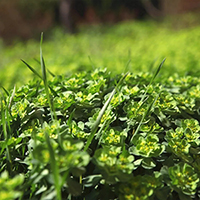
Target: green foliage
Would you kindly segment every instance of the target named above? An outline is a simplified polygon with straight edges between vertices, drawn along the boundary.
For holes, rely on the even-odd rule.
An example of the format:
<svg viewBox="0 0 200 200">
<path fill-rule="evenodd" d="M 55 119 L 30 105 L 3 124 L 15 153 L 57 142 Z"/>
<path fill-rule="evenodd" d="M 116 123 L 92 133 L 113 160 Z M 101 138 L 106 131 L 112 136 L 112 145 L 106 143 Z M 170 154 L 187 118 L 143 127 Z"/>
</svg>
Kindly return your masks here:
<svg viewBox="0 0 200 200">
<path fill-rule="evenodd" d="M 178 187 L 174 189 L 176 190 L 180 190 L 178 189 L 180 188 L 184 194 L 188 195 L 192 195 L 196 193 L 197 184 L 199 181 L 198 175 L 192 167 L 186 163 L 180 163 L 174 166 L 169 168 L 169 175 L 171 180 L 171 184 L 176 187 Z"/>
<path fill-rule="evenodd" d="M 175 75 L 165 78 L 156 77 L 161 67 L 154 74 L 148 73 L 133 74 L 129 73 L 119 76 L 113 76 L 104 69 L 96 69 L 75 74 L 69 77 L 63 76 L 49 76 L 46 70 L 43 57 L 41 51 L 41 63 L 43 75 L 16 89 L 8 91 L 2 88 L 0 126 L 0 171 L 1 199 L 90 199 L 113 199 L 128 200 L 142 199 L 146 200 L 161 199 L 179 199 L 183 200 L 199 198 L 199 189 L 200 165 L 199 161 L 200 145 L 199 105 L 200 101 L 198 94 L 199 78 L 194 76 L 188 76 L 182 77 Z M 38 73 L 32 67 L 28 66 L 34 73 Z"/>
<path fill-rule="evenodd" d="M 124 181 L 129 180 L 129 174 L 131 174 L 134 168 L 134 156 L 130 155 L 127 151 L 122 151 L 120 147 L 110 146 L 103 146 L 105 147 L 96 150 L 95 152 L 94 159 L 95 157 L 95 162 L 107 184 L 110 183 L 116 183 L 120 181 Z"/>
<path fill-rule="evenodd" d="M 200 102 L 199 93 L 200 83 L 199 78 L 196 74 L 192 75 L 182 76 L 175 74 L 169 77 L 158 76 L 165 59 L 161 63 L 155 73 L 128 73 L 119 75 L 111 74 L 105 69 L 94 69 L 90 71 L 86 71 L 69 76 L 61 75 L 57 76 L 48 71 L 45 64 L 41 47 L 40 52 L 40 63 L 42 71 L 42 75 L 29 64 L 23 61 L 26 66 L 35 74 L 36 78 L 19 88 L 15 87 L 11 90 L 2 89 L 1 93 L 0 120 L 0 185 L 2 189 L 0 193 L 0 199 L 61 199 L 83 199 L 90 200 L 98 199 L 143 200 L 171 199 L 190 200 L 199 198 L 200 174 L 200 141 L 199 108 Z"/>
<path fill-rule="evenodd" d="M 200 68 L 199 59 L 199 50 L 198 39 L 199 27 L 195 27 L 176 31 L 169 28 L 169 23 L 164 22 L 142 21 L 136 21 L 132 22 L 127 22 L 116 25 L 87 27 L 80 28 L 80 32 L 75 35 L 69 35 L 65 34 L 59 29 L 55 29 L 50 33 L 46 31 L 42 49 L 46 59 L 46 66 L 55 74 L 65 74 L 70 75 L 77 71 L 92 70 L 92 67 L 105 67 L 109 70 L 117 74 L 123 72 L 125 63 L 131 59 L 128 69 L 132 73 L 145 72 L 152 72 L 152 66 L 157 66 L 162 58 L 167 57 L 166 67 L 162 70 L 166 76 L 170 76 L 172 72 L 176 72 L 182 75 L 191 71 L 197 72 Z M 40 68 L 38 52 L 38 41 L 30 40 L 25 43 L 17 41 L 11 46 L 6 47 L 0 42 L 0 55 L 1 59 L 0 74 L 0 85 L 6 88 L 12 88 L 14 84 L 18 83 L 18 86 L 28 82 L 34 76 L 19 59 L 26 60 L 39 74 Z"/>
<path fill-rule="evenodd" d="M 121 193 L 119 197 L 120 200 L 127 200 L 138 199 L 145 200 L 150 198 L 153 194 L 154 193 L 163 187 L 161 176 L 159 173 L 156 173 L 151 175 L 145 175 L 141 176 L 139 175 L 132 178 L 128 183 L 124 183 L 120 185 L 119 189 Z"/>
<path fill-rule="evenodd" d="M 24 180 L 24 176 L 21 174 L 16 176 L 12 178 L 10 178 L 8 173 L 7 171 L 3 171 L 0 176 L 0 188 L 1 188 L 0 192 L 0 196 L 1 200 L 4 200 L 15 199 L 21 196 L 22 192 L 19 188 L 22 183 L 23 185 Z"/>
</svg>

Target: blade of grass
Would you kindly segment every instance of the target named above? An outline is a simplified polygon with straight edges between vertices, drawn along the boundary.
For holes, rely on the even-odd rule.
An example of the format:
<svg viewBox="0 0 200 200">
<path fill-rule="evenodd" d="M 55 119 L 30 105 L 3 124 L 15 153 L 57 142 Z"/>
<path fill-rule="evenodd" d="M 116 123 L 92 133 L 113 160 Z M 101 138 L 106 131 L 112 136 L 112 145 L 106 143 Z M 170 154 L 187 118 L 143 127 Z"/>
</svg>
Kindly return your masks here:
<svg viewBox="0 0 200 200">
<path fill-rule="evenodd" d="M 21 59 L 21 60 L 31 71 L 41 79 L 42 79 L 42 76 L 39 74 L 38 73 L 36 70 L 31 67 L 28 63 Z"/>
<path fill-rule="evenodd" d="M 53 77 L 57 76 L 56 75 L 52 73 L 49 69 L 47 69 L 48 73 Z M 40 65 L 41 65 L 40 61 L 38 59 L 34 58 L 35 61 Z"/>
<path fill-rule="evenodd" d="M 135 112 L 135 116 L 136 116 L 141 107 L 147 99 L 148 97 L 146 99 L 146 95 L 148 91 L 150 86 L 153 82 L 156 77 L 160 71 L 166 59 L 165 57 L 157 69 L 155 73 L 151 79 L 148 85 L 147 85 L 145 93 L 143 94 L 141 99 L 138 104 L 139 104 L 139 105 L 136 111 Z M 127 130 L 130 128 L 128 125 Z"/>
<path fill-rule="evenodd" d="M 156 77 L 159 73 L 166 59 L 165 57 L 162 62 L 161 62 L 154 75 L 151 79 L 144 94 L 141 99 L 140 102 L 144 102 L 143 101 L 148 91 L 150 86 L 153 82 Z"/>
<path fill-rule="evenodd" d="M 12 115 L 11 112 L 11 107 L 15 93 L 16 89 L 16 87 L 15 85 L 12 93 L 10 97 L 9 98 L 9 103 L 10 104 L 6 105 L 6 109 L 5 113 L 6 117 L 7 121 L 6 119 L 7 123 L 8 131 L 10 133 L 11 132 L 11 128 L 10 124 L 11 120 L 10 119 Z"/>
<path fill-rule="evenodd" d="M 4 100 L 6 109 L 5 111 L 5 115 L 7 120 L 6 119 L 8 130 L 9 128 L 9 133 L 11 130 L 10 126 L 10 122 L 9 118 L 11 117 L 11 112 L 10 110 L 11 106 L 14 96 L 16 89 L 15 85 L 14 88 L 10 98 L 9 99 L 9 105 L 7 105 L 6 99 L 4 95 L 3 94 L 2 92 L 2 99 Z M 3 87 L 2 88 L 8 97 L 10 96 L 9 92 Z"/>
<path fill-rule="evenodd" d="M 10 110 L 14 97 L 16 90 L 16 85 L 15 85 L 11 96 L 9 100 L 8 110 L 9 109 Z"/>
<path fill-rule="evenodd" d="M 106 121 L 105 120 L 103 124 L 97 133 L 97 134 L 95 138 L 95 139 L 99 139 L 98 143 L 98 147 L 97 148 L 100 146 L 102 139 L 104 135 L 103 133 L 102 135 L 103 128 L 105 132 L 108 128 L 110 124 L 112 117 L 110 120 Z M 104 128 L 105 126 L 105 130 Z"/>
<path fill-rule="evenodd" d="M 9 92 L 2 86 L 0 87 L 3 89 L 7 96 L 9 96 Z"/>
<path fill-rule="evenodd" d="M 43 38 L 43 33 L 41 34 L 40 49 L 40 61 L 42 73 L 42 77 L 44 84 L 46 92 L 46 94 L 47 92 L 49 97 L 49 92 L 47 88 L 48 85 L 46 73 L 46 68 L 43 56 L 42 48 Z"/>
<path fill-rule="evenodd" d="M 52 73 L 49 69 L 47 69 L 48 73 L 54 78 L 56 75 Z"/>
<path fill-rule="evenodd" d="M 141 126 L 143 122 L 146 117 L 146 115 L 147 117 L 150 112 L 152 108 L 159 96 L 159 93 L 157 96 L 148 107 L 146 111 L 145 111 L 139 124 L 137 127 L 136 131 L 135 131 L 133 136 L 132 137 L 130 141 L 132 142 L 135 136 L 136 136 L 140 129 L 140 125 Z"/>
<path fill-rule="evenodd" d="M 128 69 L 130 62 L 131 64 L 131 59 L 129 59 L 126 64 L 125 68 L 124 69 L 124 73 L 126 73 Z"/>
<path fill-rule="evenodd" d="M 55 117 L 56 120 L 57 116 L 56 118 L 56 113 L 55 113 L 53 104 L 50 97 L 49 88 L 47 78 L 46 72 L 46 68 L 43 56 L 42 49 L 43 37 L 43 33 L 41 34 L 40 49 L 40 60 L 42 72 L 42 77 L 45 89 L 45 91 L 46 93 L 49 106 L 50 108 L 52 121 Z"/>
<path fill-rule="evenodd" d="M 165 57 L 157 69 L 155 73 L 150 81 L 150 82 L 147 87 L 146 90 L 139 103 L 140 106 L 138 108 L 135 113 L 135 117 L 136 116 L 139 110 L 144 103 L 147 99 L 145 99 L 145 98 L 150 86 L 153 82 L 156 77 L 160 71 L 166 59 Z M 138 132 L 139 132 L 141 124 L 142 124 L 145 118 L 149 113 L 154 104 L 157 99 L 159 95 L 152 101 L 152 102 L 148 107 L 146 111 L 146 113 L 145 111 L 140 122 L 134 134 L 131 139 L 131 143 L 133 140 L 133 139 Z M 130 127 L 128 125 L 127 129 L 128 131 Z"/>
<path fill-rule="evenodd" d="M 96 121 L 95 122 L 91 130 L 91 133 L 88 139 L 84 148 L 85 152 L 87 150 L 91 143 L 94 137 L 99 125 L 101 121 L 101 119 L 105 112 L 108 106 L 114 95 L 116 91 L 116 89 L 113 89 L 113 90 L 110 95 L 108 99 L 100 111 Z"/>
<path fill-rule="evenodd" d="M 90 56 L 88 56 L 88 58 L 92 66 L 93 71 L 95 68 L 95 66 Z"/>
<path fill-rule="evenodd" d="M 32 72 L 42 80 L 43 80 L 42 76 L 39 74 L 38 74 L 36 70 L 31 67 L 28 63 L 21 59 L 21 60 Z M 53 90 L 51 86 L 48 85 L 49 88 L 54 95 L 54 96 L 58 96 L 58 94 Z M 40 62 L 39 61 L 39 63 L 40 63 Z"/>
<path fill-rule="evenodd" d="M 10 151 L 8 144 L 7 144 L 10 137 L 7 129 L 7 123 L 5 122 L 9 121 L 8 116 L 7 118 L 8 113 L 8 109 L 6 104 L 6 100 L 2 92 L 0 93 L 2 93 L 1 98 L 1 121 L 3 130 L 4 138 L 6 145 L 6 158 L 9 164 L 8 165 L 8 166 L 11 171 L 12 167 L 12 162 L 11 158 Z M 9 128 L 10 130 L 10 127 Z"/>
<path fill-rule="evenodd" d="M 98 116 L 91 130 L 91 133 L 88 139 L 84 148 L 85 152 L 88 149 L 94 137 L 99 125 L 104 114 L 112 99 L 115 93 L 120 86 L 127 75 L 129 73 L 126 73 L 120 80 L 111 93 L 108 99 L 100 111 Z"/>
<path fill-rule="evenodd" d="M 62 199 L 61 194 L 61 189 L 60 178 L 58 166 L 55 157 L 55 153 L 51 144 L 49 136 L 47 132 L 45 130 L 45 136 L 48 148 L 48 149 L 50 156 L 51 169 L 52 169 L 54 179 L 54 183 L 56 191 L 57 200 L 61 200 Z M 45 90 L 47 97 L 48 102 L 50 107 L 51 112 L 51 116 L 52 120 L 57 119 L 55 111 L 53 109 L 53 104 L 50 98 L 50 96 L 48 84 L 46 72 L 46 69 L 44 60 L 42 50 L 43 37 L 43 33 L 41 34 L 40 49 L 40 60 L 42 72 L 42 76 L 44 84 Z"/>
</svg>

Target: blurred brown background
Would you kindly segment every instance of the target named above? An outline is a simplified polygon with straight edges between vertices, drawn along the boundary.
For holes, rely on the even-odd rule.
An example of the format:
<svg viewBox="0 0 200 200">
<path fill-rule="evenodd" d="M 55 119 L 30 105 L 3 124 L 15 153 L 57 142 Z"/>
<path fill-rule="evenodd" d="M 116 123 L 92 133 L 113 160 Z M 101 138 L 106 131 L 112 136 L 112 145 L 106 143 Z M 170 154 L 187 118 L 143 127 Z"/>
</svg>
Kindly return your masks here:
<svg viewBox="0 0 200 200">
<path fill-rule="evenodd" d="M 42 32 L 51 29 L 56 26 L 63 26 L 64 30 L 68 32 L 73 33 L 77 31 L 79 25 L 84 24 L 109 23 L 116 23 L 123 20 L 140 19 L 152 18 L 157 20 L 162 19 L 167 16 L 174 16 L 178 14 L 189 12 L 194 12 L 198 13 L 200 10 L 200 0 L 122 0 L 124 1 L 118 0 L 0 0 L 0 37 L 6 40 L 10 40 L 18 38 L 23 39 L 28 39 L 36 36 Z"/>
</svg>

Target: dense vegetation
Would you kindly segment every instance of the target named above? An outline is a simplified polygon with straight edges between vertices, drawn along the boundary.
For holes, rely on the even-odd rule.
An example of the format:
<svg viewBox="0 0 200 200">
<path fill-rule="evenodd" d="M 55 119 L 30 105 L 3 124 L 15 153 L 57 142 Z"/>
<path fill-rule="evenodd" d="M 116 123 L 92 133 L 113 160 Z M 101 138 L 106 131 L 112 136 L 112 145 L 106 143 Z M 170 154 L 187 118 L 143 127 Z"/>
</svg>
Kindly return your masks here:
<svg viewBox="0 0 200 200">
<path fill-rule="evenodd" d="M 200 185 L 200 165 L 199 161 L 200 143 L 199 107 L 200 103 L 200 81 L 197 73 L 192 72 L 191 65 L 195 72 L 199 64 L 195 62 L 195 57 L 198 53 L 198 44 L 191 50 L 188 45 L 184 50 L 179 48 L 179 44 L 173 43 L 174 47 L 166 52 L 172 52 L 166 62 L 152 64 L 153 49 L 157 52 L 158 57 L 162 57 L 166 49 L 165 45 L 170 43 L 170 37 L 180 34 L 186 41 L 185 35 L 195 40 L 188 32 L 196 34 L 197 28 L 186 30 L 168 35 L 168 39 L 160 50 L 156 49 L 158 39 L 150 43 L 149 38 L 153 37 L 154 32 L 145 33 L 139 29 L 136 41 L 143 42 L 145 34 L 146 42 L 149 46 L 138 52 L 132 46 L 131 48 L 139 57 L 131 62 L 128 61 L 133 56 L 122 52 L 129 48 L 131 39 L 127 35 L 125 39 L 119 27 L 127 28 L 127 32 L 133 28 L 126 25 L 119 26 L 114 32 L 124 40 L 130 41 L 125 46 L 106 31 L 104 40 L 105 44 L 100 42 L 101 34 L 94 39 L 98 45 L 90 49 L 98 52 L 93 52 L 92 61 L 84 61 L 83 51 L 77 51 L 80 58 L 74 54 L 75 58 L 63 72 L 81 69 L 80 73 L 56 75 L 54 69 L 48 66 L 61 66 L 57 70 L 61 72 L 63 54 L 63 65 L 67 65 L 74 46 L 71 50 L 66 47 L 61 46 L 67 38 L 60 37 L 60 45 L 54 40 L 44 43 L 44 51 L 47 56 L 48 69 L 46 68 L 41 47 L 39 59 L 35 62 L 42 69 L 42 73 L 30 62 L 23 61 L 24 69 L 18 68 L 19 73 L 27 71 L 27 66 L 33 73 L 35 78 L 20 86 L 13 86 L 12 90 L 2 87 L 1 93 L 0 110 L 0 199 L 5 200 L 17 199 L 46 200 L 52 199 L 63 200 L 79 199 L 92 200 L 104 199 L 135 200 L 165 200 L 176 199 L 186 200 L 199 199 Z M 88 35 L 76 36 L 68 36 L 77 40 L 81 50 L 83 43 L 92 45 L 92 38 L 93 32 Z M 107 65 L 109 69 L 97 68 L 93 62 Z M 25 50 L 25 45 L 20 44 L 25 59 L 30 52 Z M 101 44 L 110 47 L 103 53 L 97 48 L 102 48 Z M 32 52 L 36 51 L 35 43 L 31 42 Z M 5 50 L 4 54 L 8 57 L 9 50 Z M 56 54 L 51 55 L 53 47 Z M 110 48 L 111 44 L 116 45 L 115 48 Z M 16 78 L 16 70 L 12 77 Z M 73 69 L 73 63 L 78 63 Z M 187 74 L 172 72 L 187 72 Z M 114 69 L 116 73 L 109 73 Z M 114 61 L 114 52 L 117 53 Z M 145 26 L 137 24 L 140 28 Z M 190 58 L 190 63 L 185 61 Z M 11 55 L 15 51 L 10 50 Z M 184 58 L 179 56 L 183 54 Z M 5 73 L 2 77 L 6 77 Z"/>
<path fill-rule="evenodd" d="M 142 71 L 147 72 L 152 72 L 152 66 L 155 62 L 156 66 L 165 56 L 167 59 L 163 72 L 167 77 L 172 71 L 183 75 L 187 71 L 193 71 L 200 68 L 199 59 L 200 56 L 198 36 L 199 38 L 199 27 L 193 27 L 186 29 L 175 30 L 174 28 L 184 27 L 184 23 L 177 22 L 172 30 L 170 23 L 144 22 L 134 22 L 128 22 L 120 24 L 114 26 L 102 27 L 97 26 L 92 28 L 84 29 L 77 35 L 64 35 L 61 30 L 57 29 L 50 35 L 44 33 L 44 38 L 43 51 L 45 55 L 45 61 L 48 68 L 55 74 L 72 74 L 77 71 L 82 71 L 96 67 L 104 67 L 115 73 L 122 73 L 126 64 L 131 59 L 128 70 L 134 73 Z M 8 88 L 12 88 L 16 82 L 26 83 L 32 78 L 32 74 L 26 68 L 20 59 L 26 60 L 30 65 L 39 70 L 40 66 L 36 60 L 39 60 L 38 51 L 38 41 L 31 40 L 26 43 L 18 42 L 13 46 L 9 47 L 5 47 L 2 42 L 0 54 L 1 59 L 0 74 L 0 85 Z M 193 17 L 187 16 L 187 20 Z"/>
<path fill-rule="evenodd" d="M 190 76 L 183 77 L 173 76 L 163 80 L 161 76 L 156 82 L 152 82 L 157 74 L 153 76 L 147 73 L 136 75 L 129 73 L 122 76 L 113 77 L 104 70 L 97 69 L 89 73 L 84 72 L 69 77 L 57 76 L 48 81 L 43 70 L 43 80 L 32 81 L 15 91 L 5 93 L 1 99 L 1 176 L 0 180 L 1 188 L 0 195 L 2 200 L 7 199 L 14 199 L 22 195 L 22 199 L 136 199 L 187 199 L 198 198 L 199 184 L 199 136 L 200 130 L 199 121 L 199 94 L 200 82 L 198 77 Z M 72 196 L 80 196 L 76 198 Z"/>
</svg>

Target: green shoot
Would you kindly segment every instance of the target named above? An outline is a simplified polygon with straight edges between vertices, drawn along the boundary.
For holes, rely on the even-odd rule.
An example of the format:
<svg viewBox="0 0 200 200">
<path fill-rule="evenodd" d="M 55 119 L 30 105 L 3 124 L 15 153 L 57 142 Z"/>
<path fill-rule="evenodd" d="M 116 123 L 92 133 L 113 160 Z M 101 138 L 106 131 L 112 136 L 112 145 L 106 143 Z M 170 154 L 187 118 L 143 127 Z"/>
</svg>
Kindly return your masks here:
<svg viewBox="0 0 200 200">
<path fill-rule="evenodd" d="M 87 150 L 91 143 L 94 137 L 99 125 L 104 114 L 112 99 L 116 91 L 120 86 L 127 75 L 129 73 L 126 73 L 120 80 L 116 86 L 111 93 L 108 99 L 100 111 L 98 116 L 91 130 L 91 133 L 88 139 L 84 148 L 85 152 Z"/>
<path fill-rule="evenodd" d="M 3 132 L 5 140 L 6 150 L 6 158 L 9 163 L 9 168 L 11 169 L 12 162 L 9 148 L 7 142 L 8 144 L 9 137 L 10 139 L 9 133 L 7 129 L 7 125 L 6 121 L 9 121 L 8 110 L 8 108 L 5 97 L 4 96 L 2 92 L 1 103 L 1 120 Z"/>
<path fill-rule="evenodd" d="M 49 88 L 47 78 L 46 72 L 46 68 L 43 56 L 42 50 L 43 34 L 42 32 L 41 36 L 40 47 L 40 60 L 42 72 L 42 77 L 45 88 L 45 93 L 46 91 L 47 98 L 51 112 L 52 121 L 55 117 L 55 119 L 57 118 L 55 113 L 54 111 L 53 104 L 50 97 Z"/>
<path fill-rule="evenodd" d="M 45 132 L 45 136 L 48 148 L 48 149 L 50 156 L 50 161 L 53 174 L 54 179 L 54 183 L 56 190 L 57 200 L 61 200 L 62 199 L 61 194 L 61 187 L 59 177 L 59 171 L 58 166 L 56 162 L 55 155 L 55 153 L 51 144 L 49 136 L 47 132 Z M 50 107 L 51 115 L 52 120 L 57 119 L 56 114 L 54 110 L 52 101 L 51 101 L 48 84 L 46 72 L 46 69 L 44 60 L 42 51 L 43 33 L 41 34 L 40 49 L 40 60 L 42 72 L 43 83 L 44 83 L 46 95 L 47 95 L 47 99 Z"/>
<path fill-rule="evenodd" d="M 166 59 L 165 57 L 157 69 L 155 73 L 151 79 L 144 94 L 141 99 L 140 102 L 143 102 L 145 98 L 151 84 L 152 84 L 156 77 L 159 73 Z"/>
<path fill-rule="evenodd" d="M 42 79 L 42 77 L 35 69 L 31 67 L 28 63 L 21 59 L 21 60 L 33 73 L 41 79 Z"/>
<path fill-rule="evenodd" d="M 136 116 L 139 110 L 143 104 L 144 104 L 148 97 L 146 99 L 146 95 L 148 91 L 150 86 L 153 82 L 160 71 L 166 59 L 165 57 L 157 69 L 155 73 L 151 79 L 147 87 L 146 86 L 146 90 L 141 99 L 139 102 L 139 106 L 140 105 L 137 110 L 136 109 L 135 116 Z M 144 120 L 146 116 L 147 116 L 155 102 L 155 101 L 158 97 L 149 105 L 149 106 L 145 113 L 144 114 L 137 128 L 135 134 L 134 132 L 134 136 L 132 136 L 131 141 L 132 141 L 134 137 L 138 132 L 140 128 L 140 127 Z M 127 131 L 130 127 L 130 126 L 131 122 L 127 128 Z"/>
<path fill-rule="evenodd" d="M 136 136 L 140 129 L 140 127 L 142 124 L 146 116 L 148 116 L 148 115 L 150 112 L 153 106 L 158 98 L 159 94 L 158 95 L 152 102 L 148 107 L 146 111 L 144 113 L 140 122 L 139 121 L 139 125 L 137 127 L 136 132 L 135 130 L 133 137 L 132 135 L 131 142 L 132 142 L 135 136 Z"/>
</svg>

